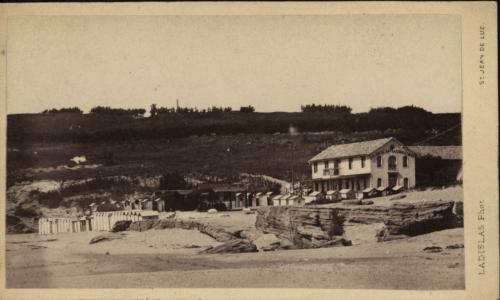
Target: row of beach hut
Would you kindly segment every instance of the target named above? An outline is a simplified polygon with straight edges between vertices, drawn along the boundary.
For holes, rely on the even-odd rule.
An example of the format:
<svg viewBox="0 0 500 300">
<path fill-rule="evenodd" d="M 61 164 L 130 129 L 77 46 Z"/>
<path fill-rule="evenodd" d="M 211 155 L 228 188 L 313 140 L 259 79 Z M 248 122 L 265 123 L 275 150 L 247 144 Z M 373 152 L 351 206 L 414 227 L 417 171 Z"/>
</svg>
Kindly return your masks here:
<svg viewBox="0 0 500 300">
<path fill-rule="evenodd" d="M 91 230 L 91 223 L 89 218 L 83 217 L 81 218 L 40 218 L 38 221 L 38 233 L 43 235 L 47 234 L 66 233 L 89 231 Z"/>
<path fill-rule="evenodd" d="M 71 233 L 89 231 L 109 231 L 117 221 L 126 220 L 137 221 L 151 219 L 158 219 L 159 215 L 157 211 L 147 210 L 135 210 L 133 211 L 118 211 L 94 212 L 92 216 L 79 218 L 40 218 L 38 221 L 38 233 L 41 235 L 63 233 Z"/>
</svg>

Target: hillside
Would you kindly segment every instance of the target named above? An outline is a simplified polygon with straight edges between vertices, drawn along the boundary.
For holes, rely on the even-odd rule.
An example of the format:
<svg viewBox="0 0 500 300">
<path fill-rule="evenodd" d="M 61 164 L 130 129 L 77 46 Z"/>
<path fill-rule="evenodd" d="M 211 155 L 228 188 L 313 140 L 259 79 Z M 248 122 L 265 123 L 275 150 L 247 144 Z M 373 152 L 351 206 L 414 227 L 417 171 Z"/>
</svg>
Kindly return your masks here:
<svg viewBox="0 0 500 300">
<path fill-rule="evenodd" d="M 415 131 L 444 130 L 461 123 L 461 114 L 435 114 L 410 108 L 409 110 L 377 110 L 359 114 L 321 112 L 293 113 L 278 112 L 272 113 L 254 113 L 226 112 L 201 114 L 197 113 L 174 113 L 159 115 L 153 118 L 140 118 L 129 116 L 102 114 L 59 113 L 55 114 L 29 114 L 9 115 L 7 119 L 8 123 L 7 135 L 9 143 L 14 141 L 27 142 L 48 142 L 52 141 L 85 143 L 100 141 L 135 141 L 139 139 L 175 138 L 215 134 L 220 135 L 241 134 L 262 134 L 287 133 L 291 124 L 301 132 L 312 132 L 333 131 L 346 133 L 373 130 L 384 131 L 388 129 L 398 129 Z"/>
</svg>

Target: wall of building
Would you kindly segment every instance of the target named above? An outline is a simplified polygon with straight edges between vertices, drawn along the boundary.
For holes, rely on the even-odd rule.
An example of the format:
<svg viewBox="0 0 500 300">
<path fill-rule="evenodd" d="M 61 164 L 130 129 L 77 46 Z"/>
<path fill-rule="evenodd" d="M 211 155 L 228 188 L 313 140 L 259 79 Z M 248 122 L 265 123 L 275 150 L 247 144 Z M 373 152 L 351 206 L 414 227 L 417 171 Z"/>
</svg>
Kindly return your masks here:
<svg viewBox="0 0 500 300">
<path fill-rule="evenodd" d="M 389 143 L 370 156 L 365 156 L 365 166 L 361 168 L 361 156 L 353 157 L 351 168 L 349 170 L 349 157 L 339 159 L 339 176 L 334 176 L 324 175 L 325 166 L 324 161 L 317 162 L 317 171 L 314 173 L 314 162 L 311 166 L 312 174 L 312 179 L 316 180 L 313 184 L 314 191 L 321 191 L 336 190 L 346 188 L 357 190 L 362 190 L 367 187 L 377 187 L 377 181 L 379 177 L 382 181 L 382 186 L 389 186 L 389 157 L 393 155 L 396 159 L 396 170 L 390 170 L 397 174 L 397 179 L 396 184 L 404 187 L 404 178 L 408 178 L 408 188 L 416 186 L 415 169 L 415 157 L 406 147 L 397 141 Z M 382 158 L 382 167 L 377 167 L 377 157 L 379 154 Z M 328 169 L 334 169 L 334 159 L 330 159 L 328 163 Z M 403 157 L 407 156 L 407 167 L 403 167 Z M 351 178 L 342 178 L 345 176 L 353 176 L 359 175 Z"/>
<path fill-rule="evenodd" d="M 339 176 L 362 174 L 371 173 L 371 166 L 370 157 L 365 156 L 365 164 L 362 168 L 362 160 L 361 156 L 355 156 L 357 157 L 352 157 L 353 161 L 352 162 L 351 169 L 349 169 L 349 157 L 339 159 Z M 335 178 L 335 176 L 324 175 L 325 165 L 325 161 L 317 162 L 317 172 L 314 172 L 314 162 L 311 166 L 312 175 L 312 179 L 328 179 Z M 334 160 L 328 160 L 328 165 L 329 169 L 334 169 Z"/>
<path fill-rule="evenodd" d="M 398 174 L 397 185 L 403 186 L 404 178 L 408 178 L 408 188 L 414 187 L 416 182 L 415 177 L 415 158 L 408 153 L 403 153 L 399 150 L 392 151 L 388 149 L 381 149 L 378 153 L 374 153 L 371 160 L 371 186 L 375 188 L 377 187 L 378 178 L 382 178 L 382 186 L 389 186 L 389 157 L 393 155 L 396 159 L 396 170 Z M 379 154 L 382 158 L 382 167 L 377 167 L 377 157 Z M 407 167 L 403 167 L 403 158 L 405 155 L 408 159 L 408 163 Z"/>
</svg>

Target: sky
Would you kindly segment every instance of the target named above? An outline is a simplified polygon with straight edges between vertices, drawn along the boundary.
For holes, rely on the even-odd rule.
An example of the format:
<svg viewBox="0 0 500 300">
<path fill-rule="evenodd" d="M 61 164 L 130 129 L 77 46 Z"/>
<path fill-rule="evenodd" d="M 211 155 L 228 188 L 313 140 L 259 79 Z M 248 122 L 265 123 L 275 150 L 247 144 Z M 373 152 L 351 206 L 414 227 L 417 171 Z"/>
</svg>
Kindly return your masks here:
<svg viewBox="0 0 500 300">
<path fill-rule="evenodd" d="M 153 102 L 159 106 L 174 107 L 177 99 L 182 107 L 232 106 L 234 110 L 244 105 L 252 105 L 260 112 L 283 111 L 300 111 L 300 106 L 306 104 L 343 104 L 352 107 L 354 112 L 364 112 L 373 107 L 415 105 L 436 113 L 461 111 L 461 26 L 459 17 L 450 15 L 340 15 L 336 16 L 36 16 L 18 16 L 9 18 L 7 48 L 7 113 L 36 113 L 46 109 L 77 106 L 86 111 L 97 105 L 126 108 L 149 108 Z"/>
</svg>

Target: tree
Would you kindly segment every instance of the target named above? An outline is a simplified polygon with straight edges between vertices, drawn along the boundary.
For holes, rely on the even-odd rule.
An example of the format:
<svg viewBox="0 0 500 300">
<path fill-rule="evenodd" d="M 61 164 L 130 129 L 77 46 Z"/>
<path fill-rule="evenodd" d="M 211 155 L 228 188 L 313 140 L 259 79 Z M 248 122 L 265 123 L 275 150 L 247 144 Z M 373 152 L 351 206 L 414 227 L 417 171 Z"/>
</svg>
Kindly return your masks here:
<svg viewBox="0 0 500 300">
<path fill-rule="evenodd" d="M 53 109 L 47 110 L 47 109 L 42 112 L 43 114 L 47 114 L 64 113 L 69 113 L 82 114 L 83 112 L 80 108 L 76 107 L 68 107 L 70 108 Z"/>
<path fill-rule="evenodd" d="M 251 113 L 255 112 L 255 108 L 253 106 L 249 105 L 248 106 L 244 106 L 240 107 L 240 112 L 245 113 Z"/>
<path fill-rule="evenodd" d="M 157 105 L 155 104 L 151 104 L 150 113 L 150 117 L 154 117 L 157 116 L 158 111 L 157 109 Z"/>
<path fill-rule="evenodd" d="M 313 103 L 314 104 L 309 104 L 301 107 L 302 112 L 308 113 L 313 112 L 318 112 L 339 113 L 343 113 L 350 114 L 352 110 L 352 108 L 348 106 L 344 105 L 327 105 L 329 104 L 321 105 L 317 105 Z"/>
<path fill-rule="evenodd" d="M 187 187 L 187 183 L 185 180 L 183 176 L 182 176 L 177 172 L 171 172 L 163 175 L 160 179 L 160 190 L 169 190 L 186 189 Z"/>
</svg>

